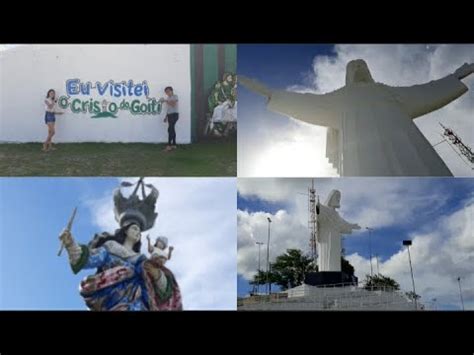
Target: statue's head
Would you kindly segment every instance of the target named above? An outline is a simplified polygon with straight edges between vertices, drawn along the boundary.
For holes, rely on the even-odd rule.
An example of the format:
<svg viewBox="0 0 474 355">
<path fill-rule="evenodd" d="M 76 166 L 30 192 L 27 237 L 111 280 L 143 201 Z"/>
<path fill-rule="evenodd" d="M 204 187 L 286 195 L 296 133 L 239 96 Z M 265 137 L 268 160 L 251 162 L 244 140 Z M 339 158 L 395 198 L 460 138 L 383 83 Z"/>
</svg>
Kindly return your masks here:
<svg viewBox="0 0 474 355">
<path fill-rule="evenodd" d="M 328 196 L 328 197 L 325 204 L 326 206 L 331 207 L 335 209 L 340 207 L 340 204 L 341 194 L 339 190 L 332 190 Z"/>
<path fill-rule="evenodd" d="M 357 83 L 374 83 L 374 82 L 367 64 L 364 60 L 360 59 L 350 61 L 347 65 L 346 70 L 346 85 Z"/>
<path fill-rule="evenodd" d="M 159 238 L 158 236 L 155 242 L 155 247 L 157 247 L 161 249 L 166 249 L 168 245 L 168 241 L 167 237 L 161 236 Z"/>
<path fill-rule="evenodd" d="M 134 245 L 139 242 L 140 242 L 141 238 L 141 230 L 139 225 L 135 223 L 130 223 L 132 224 L 126 225 L 123 229 L 125 236 L 125 240 L 129 240 L 135 243 L 134 244 Z"/>
<path fill-rule="evenodd" d="M 133 244 L 132 250 L 137 253 L 139 253 L 141 248 L 141 230 L 139 225 L 135 223 L 131 222 L 124 225 L 119 229 L 117 229 L 113 235 L 107 233 L 100 235 L 96 235 L 89 245 L 92 248 L 98 248 L 102 246 L 106 242 L 112 240 L 117 242 L 123 245 L 127 239 L 132 240 Z"/>
</svg>

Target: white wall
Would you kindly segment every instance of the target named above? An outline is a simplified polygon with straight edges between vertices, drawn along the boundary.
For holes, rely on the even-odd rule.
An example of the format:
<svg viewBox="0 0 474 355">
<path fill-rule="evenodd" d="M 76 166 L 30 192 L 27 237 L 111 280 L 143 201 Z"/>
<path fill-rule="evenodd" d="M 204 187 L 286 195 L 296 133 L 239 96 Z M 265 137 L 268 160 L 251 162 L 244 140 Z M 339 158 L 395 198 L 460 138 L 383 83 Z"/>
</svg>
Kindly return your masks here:
<svg viewBox="0 0 474 355">
<path fill-rule="evenodd" d="M 178 143 L 189 143 L 191 139 L 191 92 L 190 45 L 24 45 L 0 52 L 0 142 L 43 142 L 48 131 L 44 122 L 44 100 L 48 89 L 53 88 L 60 95 L 66 95 L 66 80 L 77 78 L 84 82 L 90 81 L 93 85 L 98 81 L 103 84 L 110 80 L 118 82 L 133 80 L 136 84 L 146 80 L 150 89 L 150 97 L 159 98 L 165 96 L 163 91 L 166 86 L 172 86 L 179 97 L 180 117 L 176 127 Z M 56 142 L 145 142 L 154 143 L 167 141 L 167 125 L 163 122 L 165 108 L 160 115 L 143 115 L 135 116 L 128 112 L 119 110 L 116 118 L 92 118 L 90 113 L 72 113 L 69 108 L 64 115 L 56 115 Z M 136 97 L 123 97 L 115 98 L 106 93 L 102 97 L 93 89 L 90 96 L 76 96 L 83 99 L 91 97 L 100 101 L 104 99 L 118 103 L 125 99 L 132 102 Z M 147 102 L 143 96 L 137 98 L 143 102 Z"/>
</svg>

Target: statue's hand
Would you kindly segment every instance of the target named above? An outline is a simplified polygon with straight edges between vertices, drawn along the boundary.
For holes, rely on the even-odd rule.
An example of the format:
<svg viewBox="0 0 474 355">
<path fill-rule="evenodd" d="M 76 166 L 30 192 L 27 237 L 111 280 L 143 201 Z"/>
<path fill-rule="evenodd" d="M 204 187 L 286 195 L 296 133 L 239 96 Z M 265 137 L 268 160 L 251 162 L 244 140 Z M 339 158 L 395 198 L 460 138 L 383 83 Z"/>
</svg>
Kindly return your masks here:
<svg viewBox="0 0 474 355">
<path fill-rule="evenodd" d="M 474 73 L 474 63 L 468 64 L 469 63 L 464 63 L 463 65 L 456 70 L 453 74 L 455 76 L 459 79 L 462 79 L 468 76 L 473 73 Z"/>
<path fill-rule="evenodd" d="M 361 228 L 358 224 L 352 224 L 352 228 L 358 230 L 362 229 Z"/>
<path fill-rule="evenodd" d="M 268 87 L 261 83 L 256 80 L 251 79 L 241 75 L 239 75 L 238 78 L 238 82 L 242 84 L 250 90 L 254 91 L 268 98 L 271 98 L 272 92 Z"/>
<path fill-rule="evenodd" d="M 72 235 L 69 230 L 65 229 L 61 232 L 61 233 L 59 237 L 60 241 L 63 243 L 65 248 L 67 248 L 73 245 L 74 243 L 74 239 Z"/>
</svg>

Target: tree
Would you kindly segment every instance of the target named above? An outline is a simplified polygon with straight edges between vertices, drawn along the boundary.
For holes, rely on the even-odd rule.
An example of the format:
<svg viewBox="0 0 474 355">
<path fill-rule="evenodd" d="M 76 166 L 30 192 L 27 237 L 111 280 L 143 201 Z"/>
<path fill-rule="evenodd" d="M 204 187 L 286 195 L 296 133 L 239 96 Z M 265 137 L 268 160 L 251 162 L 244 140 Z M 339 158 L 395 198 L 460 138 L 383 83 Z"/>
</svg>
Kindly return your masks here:
<svg viewBox="0 0 474 355">
<path fill-rule="evenodd" d="M 276 282 L 275 275 L 272 273 L 268 273 L 265 271 L 259 270 L 257 274 L 255 274 L 253 278 L 254 279 L 249 282 L 251 285 L 265 285 L 269 280 L 272 284 Z"/>
<path fill-rule="evenodd" d="M 277 256 L 276 260 L 271 265 L 270 279 L 284 290 L 298 286 L 304 282 L 305 276 L 308 272 L 317 271 L 317 267 L 316 266 L 311 258 L 303 254 L 301 250 L 295 249 L 288 249 L 284 254 Z"/>
<path fill-rule="evenodd" d="M 341 258 L 341 262 L 342 272 L 343 272 L 350 276 L 353 276 L 355 271 L 354 267 L 342 256 Z"/>
<path fill-rule="evenodd" d="M 415 299 L 417 300 L 421 298 L 421 296 L 417 294 L 412 291 L 408 291 L 410 292 L 405 292 L 405 295 L 410 299 L 414 301 Z"/>
<path fill-rule="evenodd" d="M 267 282 L 267 275 L 271 283 L 279 285 L 283 291 L 303 284 L 306 274 L 310 272 L 314 272 L 318 271 L 318 267 L 310 257 L 303 254 L 302 250 L 296 249 L 287 249 L 285 253 L 276 257 L 275 263 L 271 263 L 270 273 L 268 274 L 264 271 L 259 271 L 250 282 L 251 285 L 265 285 Z M 354 275 L 354 268 L 343 256 L 341 260 L 342 271 L 350 276 Z"/>
<path fill-rule="evenodd" d="M 366 279 L 364 281 L 364 288 L 368 290 L 371 290 L 385 288 L 391 288 L 394 290 L 399 290 L 400 288 L 399 284 L 393 279 L 389 277 L 380 274 L 376 275 L 372 275 L 374 276 L 366 275 Z"/>
</svg>

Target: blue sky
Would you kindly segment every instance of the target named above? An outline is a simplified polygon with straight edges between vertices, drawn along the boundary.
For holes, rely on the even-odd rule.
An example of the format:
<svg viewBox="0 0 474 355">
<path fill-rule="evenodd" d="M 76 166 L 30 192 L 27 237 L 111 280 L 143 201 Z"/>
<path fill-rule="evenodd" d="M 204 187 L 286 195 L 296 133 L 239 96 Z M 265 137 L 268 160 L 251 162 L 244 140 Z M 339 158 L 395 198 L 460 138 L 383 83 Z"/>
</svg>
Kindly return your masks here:
<svg viewBox="0 0 474 355">
<path fill-rule="evenodd" d="M 250 77 L 261 80 L 271 87 L 282 89 L 286 89 L 289 85 L 301 85 L 307 80 L 307 76 L 311 73 L 311 69 L 314 58 L 321 55 L 335 55 L 334 46 L 326 44 L 321 45 L 305 44 L 296 45 L 274 44 L 259 45 L 257 44 L 238 45 L 238 73 Z M 243 93 L 247 92 L 244 88 Z"/>
<path fill-rule="evenodd" d="M 469 260 L 474 260 L 474 247 L 472 221 L 474 181 L 470 179 L 402 178 L 347 178 L 343 179 L 315 179 L 315 187 L 323 203 L 332 188 L 340 189 L 342 195 L 340 215 L 351 223 L 358 223 L 363 230 L 345 237 L 343 246 L 360 279 L 369 269 L 369 233 L 364 227 L 375 228 L 371 236 L 373 257 L 377 253 L 379 260 L 380 272 L 396 279 L 406 290 L 410 285 L 405 253 L 400 242 L 405 239 L 413 239 L 412 255 L 415 273 L 420 284 L 420 291 L 427 290 L 424 294 L 425 301 L 431 299 L 433 294 L 438 295 L 438 299 L 445 299 L 444 309 L 457 309 L 453 280 L 459 275 L 466 278 L 464 282 L 473 307 L 474 286 L 473 267 Z M 310 179 L 239 179 L 238 220 L 238 239 L 239 256 L 238 295 L 245 296 L 251 288 L 247 280 L 256 267 L 258 250 L 255 241 L 266 242 L 266 216 L 272 217 L 271 256 L 279 255 L 288 248 L 299 248 L 307 252 L 309 233 L 307 227 L 307 201 L 305 196 L 299 195 L 310 183 Z M 440 277 L 433 286 L 434 277 Z M 373 267 L 376 271 L 376 262 L 374 258 Z M 438 268 L 442 271 L 437 274 L 434 270 Z"/>
<path fill-rule="evenodd" d="M 91 236 L 98 231 L 91 222 L 91 210 L 81 202 L 99 197 L 96 194 L 115 187 L 117 179 L 94 179 L 94 184 L 87 183 L 88 179 L 72 178 L 1 178 L 0 183 L 0 218 L 1 252 L 2 296 L 0 308 L 5 309 L 85 309 L 84 304 L 78 293 L 78 284 L 84 273 L 79 277 L 73 275 L 68 264 L 67 253 L 63 253 L 61 257 L 56 256 L 60 246 L 57 235 L 65 227 L 75 205 L 78 209 L 72 231 L 80 238 Z"/>
<path fill-rule="evenodd" d="M 470 63 L 474 62 L 474 47 L 470 45 L 380 45 L 294 45 L 290 44 L 266 45 L 238 45 L 238 74 L 259 80 L 271 88 L 294 91 L 303 90 L 307 92 L 322 93 L 330 92 L 343 86 L 345 79 L 345 66 L 349 60 L 361 58 L 367 62 L 375 80 L 392 86 L 406 86 L 424 83 L 441 78 L 451 73 L 465 62 Z M 337 172 L 329 165 L 325 156 L 326 128 L 307 124 L 267 110 L 265 99 L 239 85 L 238 177 L 286 177 L 337 176 Z M 417 119 L 415 123 L 432 145 L 440 141 L 440 122 L 458 132 L 465 143 L 471 147 L 474 143 L 474 133 L 471 119 L 474 106 L 474 74 L 462 81 L 471 89 L 468 93 L 440 110 Z M 446 142 L 434 148 L 455 176 L 473 176 L 471 171 Z"/>
<path fill-rule="evenodd" d="M 1 178 L 0 186 L 0 309 L 41 309 L 45 310 L 72 309 L 86 309 L 78 290 L 80 280 L 94 270 L 84 271 L 74 276 L 70 268 L 66 251 L 58 258 L 59 243 L 58 235 L 66 225 L 74 207 L 78 208 L 72 232 L 78 242 L 87 243 L 94 234 L 103 231 L 113 232 L 117 226 L 112 213 L 112 190 L 118 186 L 119 179 L 113 178 Z M 146 178 L 146 182 L 152 182 L 161 192 L 155 209 L 159 214 L 154 228 L 149 232 L 152 239 L 157 235 L 165 235 L 176 249 L 168 265 L 175 274 L 182 290 L 185 309 L 235 309 L 236 240 L 235 235 L 236 186 L 234 178 Z M 207 287 L 217 288 L 218 284 L 222 289 L 209 297 Z M 195 258 L 197 249 L 201 258 Z"/>
</svg>

